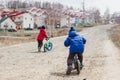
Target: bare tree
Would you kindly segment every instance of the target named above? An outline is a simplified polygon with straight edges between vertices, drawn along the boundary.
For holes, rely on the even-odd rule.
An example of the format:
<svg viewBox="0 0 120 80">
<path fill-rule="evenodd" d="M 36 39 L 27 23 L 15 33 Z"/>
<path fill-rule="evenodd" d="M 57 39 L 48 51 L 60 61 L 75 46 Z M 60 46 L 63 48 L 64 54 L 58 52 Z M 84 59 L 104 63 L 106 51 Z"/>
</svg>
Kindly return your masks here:
<svg viewBox="0 0 120 80">
<path fill-rule="evenodd" d="M 41 2 L 36 1 L 34 4 L 35 7 L 37 8 L 41 8 Z"/>
<path fill-rule="evenodd" d="M 104 13 L 105 23 L 109 23 L 110 18 L 110 14 L 109 9 L 108 7 Z"/>
<path fill-rule="evenodd" d="M 51 9 L 51 4 L 48 2 L 43 2 L 43 4 L 42 8 L 45 9 Z"/>
<path fill-rule="evenodd" d="M 92 8 L 88 10 L 89 13 L 92 18 L 94 18 L 95 22 L 96 23 L 97 23 L 101 22 L 101 18 L 99 9 L 95 8 Z"/>
<path fill-rule="evenodd" d="M 114 14 L 113 12 L 111 19 L 113 23 L 115 23 L 120 24 L 120 12 L 115 12 Z"/>
</svg>

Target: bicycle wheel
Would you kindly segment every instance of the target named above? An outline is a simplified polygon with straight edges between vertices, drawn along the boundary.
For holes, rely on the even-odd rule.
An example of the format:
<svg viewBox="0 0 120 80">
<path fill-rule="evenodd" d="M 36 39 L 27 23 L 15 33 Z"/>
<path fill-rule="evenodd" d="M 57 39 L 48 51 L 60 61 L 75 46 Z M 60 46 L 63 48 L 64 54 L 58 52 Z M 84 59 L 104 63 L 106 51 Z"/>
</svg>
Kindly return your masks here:
<svg viewBox="0 0 120 80">
<path fill-rule="evenodd" d="M 76 66 L 77 72 L 77 74 L 80 74 L 80 64 L 78 60 L 77 60 L 76 64 L 77 68 Z"/>
<path fill-rule="evenodd" d="M 52 48 L 53 46 L 53 44 L 51 42 L 50 42 L 47 48 L 49 52 Z"/>
</svg>

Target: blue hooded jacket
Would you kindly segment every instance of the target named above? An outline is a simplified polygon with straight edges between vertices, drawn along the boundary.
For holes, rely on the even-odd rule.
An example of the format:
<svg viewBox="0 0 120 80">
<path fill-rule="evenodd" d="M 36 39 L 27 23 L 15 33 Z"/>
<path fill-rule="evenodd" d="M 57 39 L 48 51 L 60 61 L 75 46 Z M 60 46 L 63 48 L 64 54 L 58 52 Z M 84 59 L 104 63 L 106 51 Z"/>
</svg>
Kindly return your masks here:
<svg viewBox="0 0 120 80">
<path fill-rule="evenodd" d="M 75 29 L 72 30 L 70 29 L 68 36 L 64 42 L 64 44 L 66 47 L 70 46 L 70 50 L 69 48 L 70 53 L 78 53 L 76 52 L 83 53 L 84 51 L 84 44 L 86 43 L 86 39 L 82 36 L 78 34 L 75 30 Z"/>
</svg>

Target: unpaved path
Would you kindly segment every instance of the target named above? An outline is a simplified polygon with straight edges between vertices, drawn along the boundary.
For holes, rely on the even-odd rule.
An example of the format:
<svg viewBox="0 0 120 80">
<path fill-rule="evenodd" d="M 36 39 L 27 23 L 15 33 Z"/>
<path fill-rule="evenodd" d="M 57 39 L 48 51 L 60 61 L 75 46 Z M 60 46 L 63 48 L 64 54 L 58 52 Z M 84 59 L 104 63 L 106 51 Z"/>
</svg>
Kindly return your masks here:
<svg viewBox="0 0 120 80">
<path fill-rule="evenodd" d="M 82 79 L 91 80 L 120 80 L 120 75 L 119 77 L 120 71 L 120 57 L 119 53 L 120 53 L 119 49 L 115 47 L 115 46 L 110 39 L 108 35 L 109 35 L 107 31 L 109 29 L 113 26 L 111 25 L 105 25 L 107 26 L 103 26 L 88 28 L 79 33 L 83 35 L 87 38 L 86 48 L 84 54 L 84 65 L 85 65 L 80 75 L 76 75 L 76 73 L 74 70 L 70 76 L 66 76 L 65 74 L 67 66 L 66 65 L 66 61 L 68 54 L 68 48 L 64 47 L 63 43 L 65 39 L 65 35 L 64 37 L 59 37 L 51 39 L 54 45 L 54 47 L 52 51 L 45 53 L 37 53 L 37 42 L 34 42 L 16 45 L 5 47 L 0 48 L 0 80 L 84 80 Z"/>
</svg>

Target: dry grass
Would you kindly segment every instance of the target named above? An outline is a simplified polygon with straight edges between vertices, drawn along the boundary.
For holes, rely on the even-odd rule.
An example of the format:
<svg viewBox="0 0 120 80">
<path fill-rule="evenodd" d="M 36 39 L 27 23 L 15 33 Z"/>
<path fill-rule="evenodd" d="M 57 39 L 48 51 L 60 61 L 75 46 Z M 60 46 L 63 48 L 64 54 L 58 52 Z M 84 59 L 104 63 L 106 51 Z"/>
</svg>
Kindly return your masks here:
<svg viewBox="0 0 120 80">
<path fill-rule="evenodd" d="M 52 32 L 52 36 L 54 37 L 67 35 L 69 31 L 70 28 L 63 28 L 59 29 L 53 29 Z M 80 32 L 81 31 L 83 27 L 75 27 L 76 31 Z M 49 36 L 51 36 L 51 31 L 47 30 L 49 31 L 47 31 Z"/>
<path fill-rule="evenodd" d="M 36 40 L 34 38 L 30 38 L 20 37 L 13 37 L 7 36 L 5 37 L 0 37 L 0 44 L 5 45 L 6 46 L 7 44 L 7 46 L 10 45 L 22 43 L 34 41 Z"/>
<path fill-rule="evenodd" d="M 35 30 L 31 31 L 25 31 L 11 32 L 7 32 L 7 36 L 6 33 L 2 32 L 0 32 L 0 47 L 2 45 L 7 46 L 5 45 L 10 45 L 22 43 L 34 41 L 36 41 L 37 33 L 38 35 L 39 30 Z M 54 37 L 66 35 L 68 34 L 69 28 L 63 28 L 59 29 L 56 29 L 52 30 L 52 35 L 53 34 L 52 36 Z M 83 29 L 79 27 L 75 29 L 78 31 L 81 31 Z M 51 37 L 51 34 L 49 34 L 47 35 Z M 51 31 L 49 32 L 49 29 L 47 32 L 50 33 Z"/>
<path fill-rule="evenodd" d="M 28 42 L 35 41 L 35 37 L 37 33 L 27 33 L 26 31 L 22 32 L 23 31 L 13 32 L 9 32 L 5 33 L 7 32 L 1 32 L 0 30 L 0 48 L 2 46 L 6 46 L 16 44 Z"/>
<path fill-rule="evenodd" d="M 120 25 L 118 26 L 113 27 L 110 31 L 111 35 L 112 42 L 113 41 L 119 48 L 120 46 Z"/>
</svg>

